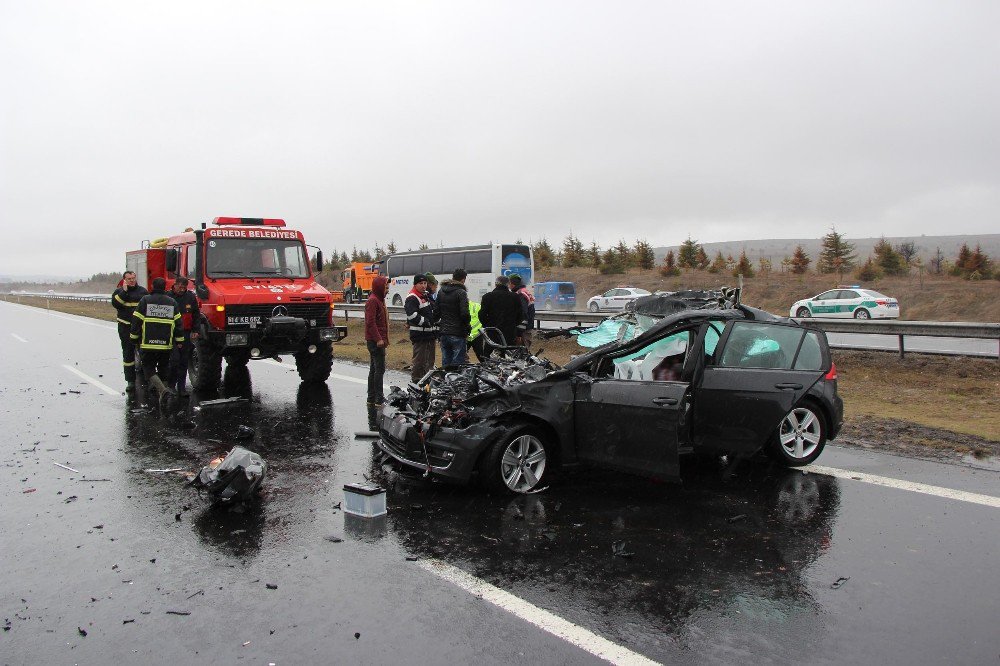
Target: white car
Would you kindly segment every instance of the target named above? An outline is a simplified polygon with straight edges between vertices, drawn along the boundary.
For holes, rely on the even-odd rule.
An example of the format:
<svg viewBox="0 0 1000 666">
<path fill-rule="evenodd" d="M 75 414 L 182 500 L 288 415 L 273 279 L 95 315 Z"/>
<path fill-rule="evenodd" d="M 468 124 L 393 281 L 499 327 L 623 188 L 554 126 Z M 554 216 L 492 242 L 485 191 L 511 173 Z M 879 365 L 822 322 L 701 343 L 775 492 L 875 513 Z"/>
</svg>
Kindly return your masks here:
<svg viewBox="0 0 1000 666">
<path fill-rule="evenodd" d="M 603 294 L 589 298 L 587 306 L 588 310 L 594 313 L 605 310 L 623 311 L 627 304 L 642 296 L 650 295 L 652 293 L 641 288 L 629 287 L 618 287 L 609 290 Z"/>
<path fill-rule="evenodd" d="M 813 317 L 832 318 L 852 318 L 864 320 L 871 319 L 898 318 L 900 313 L 898 301 L 873 290 L 863 289 L 857 286 L 852 286 L 830 290 L 808 299 L 798 301 L 790 307 L 790 317 L 803 318 Z"/>
</svg>

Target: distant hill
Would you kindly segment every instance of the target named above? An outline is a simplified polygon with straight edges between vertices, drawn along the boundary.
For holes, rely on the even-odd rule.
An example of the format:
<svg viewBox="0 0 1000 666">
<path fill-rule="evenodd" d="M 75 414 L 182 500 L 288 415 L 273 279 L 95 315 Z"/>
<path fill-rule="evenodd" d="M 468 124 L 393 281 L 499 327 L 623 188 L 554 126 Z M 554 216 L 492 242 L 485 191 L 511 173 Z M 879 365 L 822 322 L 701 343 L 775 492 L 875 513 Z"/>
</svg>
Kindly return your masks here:
<svg viewBox="0 0 1000 666">
<path fill-rule="evenodd" d="M 797 245 L 801 245 L 815 263 L 821 249 L 821 241 L 818 237 L 807 239 L 772 239 L 701 243 L 710 259 L 720 250 L 724 256 L 731 255 L 736 259 L 744 249 L 749 259 L 754 262 L 761 257 L 769 257 L 776 266 L 783 257 L 792 255 Z M 962 244 L 967 243 L 971 249 L 980 244 L 983 251 L 996 261 L 1000 259 L 1000 234 L 984 234 L 986 235 L 920 236 L 886 237 L 887 241 L 894 246 L 907 242 L 913 242 L 918 256 L 927 262 L 939 247 L 946 260 L 954 260 Z M 847 238 L 846 240 L 854 245 L 859 260 L 863 260 L 873 253 L 873 248 L 881 237 L 872 238 Z M 653 248 L 658 261 L 662 260 L 668 250 L 673 249 L 677 253 L 679 246 Z"/>
<path fill-rule="evenodd" d="M 79 277 L 48 275 L 43 275 L 38 274 L 34 275 L 0 275 L 0 283 L 10 283 L 14 282 L 23 283 L 61 283 L 76 282 L 84 278 Z"/>
</svg>

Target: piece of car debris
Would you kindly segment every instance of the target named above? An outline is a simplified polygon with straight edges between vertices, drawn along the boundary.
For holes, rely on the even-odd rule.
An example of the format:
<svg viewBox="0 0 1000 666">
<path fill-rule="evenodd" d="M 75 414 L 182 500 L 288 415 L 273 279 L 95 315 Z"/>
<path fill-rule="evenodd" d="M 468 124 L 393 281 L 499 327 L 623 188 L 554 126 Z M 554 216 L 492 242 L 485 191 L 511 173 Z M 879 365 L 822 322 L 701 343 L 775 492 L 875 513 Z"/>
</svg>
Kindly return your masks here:
<svg viewBox="0 0 1000 666">
<path fill-rule="evenodd" d="M 80 636 L 85 637 L 88 635 L 88 632 L 84 629 L 82 627 L 78 627 L 78 632 Z"/>
<path fill-rule="evenodd" d="M 58 467 L 68 470 L 75 473 L 81 473 L 80 471 L 71 467 L 55 462 L 53 464 Z"/>
<path fill-rule="evenodd" d="M 325 540 L 334 543 L 339 543 L 343 542 L 343 539 L 339 537 L 330 535 L 332 536 L 329 536 L 325 537 Z"/>
<path fill-rule="evenodd" d="M 738 522 L 747 518 L 747 514 L 738 514 L 727 519 L 727 523 L 733 523 Z"/>
<path fill-rule="evenodd" d="M 626 541 L 621 541 L 619 542 L 613 542 L 612 547 L 612 552 L 613 556 L 624 558 L 628 558 L 633 557 L 634 553 L 626 550 Z"/>
<path fill-rule="evenodd" d="M 244 502 L 252 498 L 266 476 L 268 468 L 267 464 L 258 454 L 236 445 L 223 459 L 216 458 L 207 465 L 188 484 L 197 488 L 204 488 L 216 500 L 223 503 L 235 503 Z"/>
<path fill-rule="evenodd" d="M 125 625 L 125 624 L 134 623 L 135 621 L 135 619 L 125 619 L 122 624 Z"/>
<path fill-rule="evenodd" d="M 186 468 L 164 468 L 162 469 L 148 469 L 142 470 L 146 473 L 157 474 L 161 474 L 181 472 L 187 472 Z"/>
<path fill-rule="evenodd" d="M 182 616 L 187 616 L 191 615 L 191 611 L 166 610 L 166 614 Z"/>
<path fill-rule="evenodd" d="M 274 590 L 278 589 L 278 588 L 277 584 L 267 583 L 266 584 L 266 588 L 270 590 Z"/>
<path fill-rule="evenodd" d="M 844 585 L 851 577 L 839 577 L 835 582 L 830 585 L 831 589 L 838 589 Z"/>
<path fill-rule="evenodd" d="M 354 436 L 356 438 L 367 438 L 376 439 L 380 437 L 379 433 L 375 431 L 355 431 Z"/>
</svg>

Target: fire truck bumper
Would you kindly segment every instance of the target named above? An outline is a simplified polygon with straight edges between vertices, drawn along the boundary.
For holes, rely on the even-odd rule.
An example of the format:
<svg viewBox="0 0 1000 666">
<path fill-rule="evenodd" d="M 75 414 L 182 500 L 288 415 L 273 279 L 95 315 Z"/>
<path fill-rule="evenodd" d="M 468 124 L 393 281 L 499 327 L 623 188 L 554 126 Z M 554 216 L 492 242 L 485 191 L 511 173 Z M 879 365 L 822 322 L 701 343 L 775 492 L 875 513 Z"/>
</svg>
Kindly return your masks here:
<svg viewBox="0 0 1000 666">
<path fill-rule="evenodd" d="M 312 345 L 329 342 L 337 342 L 347 336 L 347 326 L 308 327 L 303 319 L 289 317 L 273 317 L 266 326 L 251 330 L 230 332 L 218 331 L 209 334 L 215 346 L 222 347 L 224 351 L 250 348 L 258 350 L 260 356 L 271 356 L 278 354 L 299 352 Z"/>
</svg>

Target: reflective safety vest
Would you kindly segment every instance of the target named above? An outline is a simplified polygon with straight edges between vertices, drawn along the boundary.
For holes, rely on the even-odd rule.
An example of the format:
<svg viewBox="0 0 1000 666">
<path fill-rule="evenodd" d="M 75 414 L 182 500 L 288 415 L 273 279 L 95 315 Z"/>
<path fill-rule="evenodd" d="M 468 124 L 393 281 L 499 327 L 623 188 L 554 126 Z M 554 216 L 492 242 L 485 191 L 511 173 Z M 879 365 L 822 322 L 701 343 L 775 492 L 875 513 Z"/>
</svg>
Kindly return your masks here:
<svg viewBox="0 0 1000 666">
<path fill-rule="evenodd" d="M 117 312 L 116 322 L 127 325 L 131 325 L 134 309 L 142 297 L 148 294 L 147 290 L 141 286 L 137 285 L 127 288 L 123 285 L 112 294 L 112 304 L 115 308 Z"/>
<path fill-rule="evenodd" d="M 133 319 L 130 336 L 142 350 L 157 351 L 170 351 L 175 343 L 182 343 L 185 339 L 184 331 L 180 326 L 181 315 L 174 300 L 164 292 L 154 292 L 141 298 L 133 313 Z"/>
<path fill-rule="evenodd" d="M 468 343 L 474 341 L 480 334 L 483 327 L 479 319 L 479 313 L 481 306 L 479 302 L 469 301 L 469 307 L 471 322 L 471 332 L 467 339 Z"/>
</svg>

